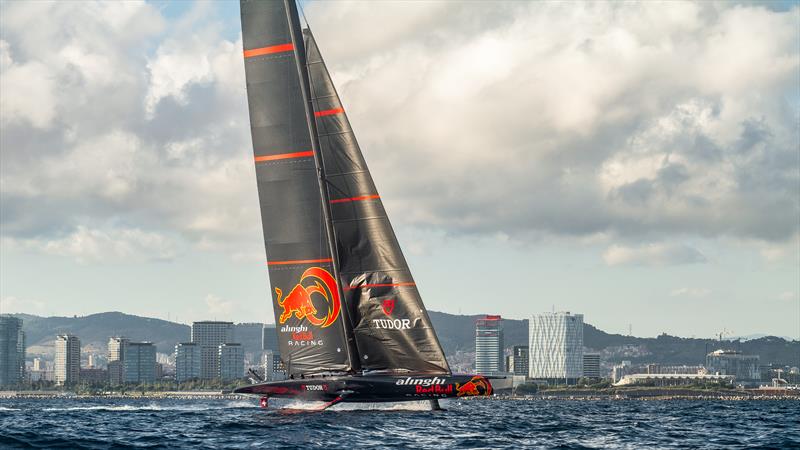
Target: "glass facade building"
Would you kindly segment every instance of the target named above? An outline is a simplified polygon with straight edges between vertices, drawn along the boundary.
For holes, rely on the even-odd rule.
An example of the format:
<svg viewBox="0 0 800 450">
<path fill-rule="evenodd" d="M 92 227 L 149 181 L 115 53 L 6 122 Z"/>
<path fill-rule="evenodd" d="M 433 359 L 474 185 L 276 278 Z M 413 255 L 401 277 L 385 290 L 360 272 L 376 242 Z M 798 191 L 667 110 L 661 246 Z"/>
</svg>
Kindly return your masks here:
<svg viewBox="0 0 800 450">
<path fill-rule="evenodd" d="M 123 369 L 123 378 L 126 383 L 153 383 L 156 379 L 156 348 L 153 343 L 145 342 L 128 342 L 125 348 L 124 358 L 122 363 Z"/>
<path fill-rule="evenodd" d="M 180 383 L 186 381 L 200 378 L 201 364 L 201 350 L 199 345 L 195 343 L 190 342 L 186 343 L 180 343 L 176 345 L 175 350 L 176 381 Z"/>
<path fill-rule="evenodd" d="M 241 344 L 237 343 L 225 343 L 218 346 L 219 362 L 219 378 L 222 380 L 235 380 L 244 377 L 244 350 Z"/>
<path fill-rule="evenodd" d="M 706 358 L 706 368 L 710 374 L 727 375 L 733 375 L 737 381 L 760 381 L 759 356 L 755 355 L 745 355 L 738 351 L 724 350 L 717 350 L 708 354 Z"/>
<path fill-rule="evenodd" d="M 25 377 L 25 342 L 24 333 L 22 330 L 23 320 L 9 315 L 0 315 L 0 386 L 13 386 L 22 382 Z"/>
<path fill-rule="evenodd" d="M 533 379 L 545 380 L 557 383 L 573 383 L 583 375 L 583 315 L 566 312 L 555 312 L 535 315 L 531 317 L 529 325 L 530 352 L 529 357 L 529 377 Z"/>
<path fill-rule="evenodd" d="M 502 320 L 500 316 L 487 315 L 482 319 L 476 320 L 475 339 L 475 369 L 477 374 L 488 375 L 504 372 L 505 359 L 503 351 L 504 347 L 504 342 Z"/>
</svg>

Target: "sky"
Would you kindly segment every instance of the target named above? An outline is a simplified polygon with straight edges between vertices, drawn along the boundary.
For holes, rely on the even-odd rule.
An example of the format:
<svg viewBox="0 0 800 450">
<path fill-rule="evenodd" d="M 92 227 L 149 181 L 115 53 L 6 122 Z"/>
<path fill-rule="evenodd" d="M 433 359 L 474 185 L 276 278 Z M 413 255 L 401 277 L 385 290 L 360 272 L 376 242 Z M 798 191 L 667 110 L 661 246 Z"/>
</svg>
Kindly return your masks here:
<svg viewBox="0 0 800 450">
<path fill-rule="evenodd" d="M 585 321 L 609 332 L 653 337 L 662 333 L 701 337 L 770 334 L 800 338 L 800 5 L 796 2 L 429 2 L 305 1 L 304 8 L 428 309 L 461 314 L 494 313 L 517 319 L 555 309 L 584 314 Z M 0 3 L 0 309 L 4 312 L 73 316 L 113 310 L 185 322 L 206 319 L 274 322 L 260 223 L 247 108 L 238 2 L 5 2 Z"/>
</svg>

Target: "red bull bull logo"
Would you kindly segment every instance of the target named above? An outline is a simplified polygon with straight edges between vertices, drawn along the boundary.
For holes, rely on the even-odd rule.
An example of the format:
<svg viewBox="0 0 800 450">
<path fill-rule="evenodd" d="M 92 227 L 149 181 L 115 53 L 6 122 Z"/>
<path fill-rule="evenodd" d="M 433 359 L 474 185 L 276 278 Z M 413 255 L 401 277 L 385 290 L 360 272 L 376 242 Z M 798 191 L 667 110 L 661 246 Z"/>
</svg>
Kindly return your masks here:
<svg viewBox="0 0 800 450">
<path fill-rule="evenodd" d="M 456 392 L 458 397 L 465 396 L 490 396 L 492 393 L 492 387 L 488 380 L 482 376 L 473 376 L 469 381 L 463 384 L 456 383 Z"/>
<path fill-rule="evenodd" d="M 278 304 L 284 309 L 279 318 L 279 323 L 284 324 L 290 317 L 294 316 L 300 320 L 306 319 L 310 324 L 323 328 L 328 327 L 336 321 L 340 313 L 341 303 L 335 278 L 327 271 L 319 267 L 311 267 L 303 273 L 298 284 L 294 286 L 286 296 L 282 298 L 283 291 L 279 288 L 275 288 Z M 324 316 L 317 308 L 314 303 L 315 298 L 323 300 L 327 307 Z M 317 306 L 323 303 L 318 301 Z"/>
</svg>

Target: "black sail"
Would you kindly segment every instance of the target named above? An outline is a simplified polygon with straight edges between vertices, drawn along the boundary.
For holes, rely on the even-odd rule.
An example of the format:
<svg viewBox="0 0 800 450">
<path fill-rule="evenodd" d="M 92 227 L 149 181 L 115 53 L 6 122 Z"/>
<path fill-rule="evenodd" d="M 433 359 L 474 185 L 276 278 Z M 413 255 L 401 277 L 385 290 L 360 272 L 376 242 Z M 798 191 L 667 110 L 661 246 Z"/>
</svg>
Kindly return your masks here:
<svg viewBox="0 0 800 450">
<path fill-rule="evenodd" d="M 262 222 L 281 357 L 291 374 L 352 371 L 358 360 L 348 344 L 344 302 L 341 289 L 335 278 L 336 271 L 323 203 L 323 192 L 320 188 L 318 162 L 315 158 L 310 109 L 303 96 L 304 64 L 305 54 L 296 17 L 293 4 L 276 1 L 253 1 L 241 0 L 241 9 L 245 68 L 251 128 Z"/>
<path fill-rule="evenodd" d="M 448 374 L 450 370 L 429 318 L 339 98 L 312 34 L 309 30 L 304 30 L 308 70 L 320 149 L 325 167 L 324 177 L 330 204 L 330 214 L 336 235 L 339 271 L 349 319 L 353 327 L 361 367 L 365 370 L 398 373 Z"/>
</svg>

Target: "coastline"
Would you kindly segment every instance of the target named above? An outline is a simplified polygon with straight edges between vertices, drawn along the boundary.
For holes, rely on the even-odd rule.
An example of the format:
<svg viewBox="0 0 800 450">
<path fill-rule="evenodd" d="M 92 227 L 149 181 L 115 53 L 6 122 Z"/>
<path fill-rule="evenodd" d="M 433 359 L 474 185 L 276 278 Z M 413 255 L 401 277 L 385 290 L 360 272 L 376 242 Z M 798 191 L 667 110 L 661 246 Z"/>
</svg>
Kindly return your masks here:
<svg viewBox="0 0 800 450">
<path fill-rule="evenodd" d="M 792 390 L 753 389 L 749 390 L 697 390 L 689 389 L 637 388 L 635 389 L 585 390 L 573 390 L 567 389 L 551 390 L 529 395 L 512 395 L 500 394 L 486 398 L 462 398 L 457 400 L 481 401 L 486 400 L 547 401 L 557 400 L 572 401 L 632 400 L 655 401 L 684 400 L 718 400 L 735 401 L 758 400 L 800 400 L 800 391 Z M 51 399 L 55 398 L 78 399 L 218 399 L 240 400 L 253 398 L 245 395 L 235 394 L 218 391 L 154 391 L 118 392 L 83 394 L 67 391 L 0 391 L 0 399 L 20 398 L 31 399 Z"/>
<path fill-rule="evenodd" d="M 15 398 L 38 399 L 66 398 L 73 399 L 100 399 L 115 398 L 126 399 L 135 398 L 172 399 L 247 399 L 248 397 L 243 395 L 227 393 L 222 391 L 154 391 L 118 392 L 111 392 L 99 394 L 95 393 L 91 394 L 80 394 L 68 391 L 0 391 L 0 399 Z"/>
</svg>

